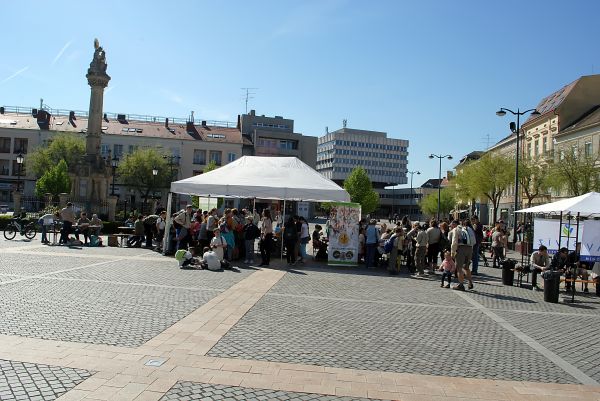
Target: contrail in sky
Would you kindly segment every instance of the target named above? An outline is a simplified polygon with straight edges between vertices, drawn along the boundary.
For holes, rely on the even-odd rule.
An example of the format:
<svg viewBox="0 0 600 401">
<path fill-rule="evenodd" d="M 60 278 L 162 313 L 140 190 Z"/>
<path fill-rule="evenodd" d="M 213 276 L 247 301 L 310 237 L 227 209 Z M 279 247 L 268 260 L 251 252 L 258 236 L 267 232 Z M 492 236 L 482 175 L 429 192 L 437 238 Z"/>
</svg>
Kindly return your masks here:
<svg viewBox="0 0 600 401">
<path fill-rule="evenodd" d="M 61 58 L 63 54 L 68 48 L 71 45 L 72 41 L 68 41 L 57 54 L 53 60 L 51 64 L 52 65 L 53 65 Z"/>
<path fill-rule="evenodd" d="M 29 66 L 27 66 L 17 71 L 8 77 L 0 81 L 0 84 L 3 84 L 9 81 L 18 76 L 29 69 Z"/>
</svg>

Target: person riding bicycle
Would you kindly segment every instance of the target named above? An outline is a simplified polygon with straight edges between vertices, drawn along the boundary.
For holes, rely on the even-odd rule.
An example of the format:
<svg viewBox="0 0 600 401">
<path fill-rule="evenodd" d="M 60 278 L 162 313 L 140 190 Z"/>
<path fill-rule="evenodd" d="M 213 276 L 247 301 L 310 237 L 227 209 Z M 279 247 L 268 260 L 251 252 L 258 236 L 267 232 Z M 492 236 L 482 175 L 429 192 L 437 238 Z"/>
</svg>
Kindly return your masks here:
<svg viewBox="0 0 600 401">
<path fill-rule="evenodd" d="M 26 212 L 23 208 L 20 213 L 18 215 L 14 216 L 13 217 L 12 221 L 16 223 L 21 232 L 24 228 L 29 222 Z"/>
</svg>

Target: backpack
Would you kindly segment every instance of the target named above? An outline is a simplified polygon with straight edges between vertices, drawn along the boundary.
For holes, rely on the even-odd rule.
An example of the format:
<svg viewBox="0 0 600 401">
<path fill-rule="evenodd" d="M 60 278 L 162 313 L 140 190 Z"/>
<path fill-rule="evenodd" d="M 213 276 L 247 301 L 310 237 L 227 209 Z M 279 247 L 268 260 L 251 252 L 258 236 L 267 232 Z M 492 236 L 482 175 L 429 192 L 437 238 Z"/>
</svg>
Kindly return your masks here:
<svg viewBox="0 0 600 401">
<path fill-rule="evenodd" d="M 468 245 L 472 246 L 473 245 L 473 241 L 468 231 L 468 227 L 463 227 L 459 232 L 458 243 L 462 245 Z"/>
<path fill-rule="evenodd" d="M 384 253 L 390 253 L 392 250 L 394 246 L 394 240 L 396 239 L 397 235 L 395 234 L 393 235 L 385 241 L 383 249 L 384 249 Z"/>
</svg>

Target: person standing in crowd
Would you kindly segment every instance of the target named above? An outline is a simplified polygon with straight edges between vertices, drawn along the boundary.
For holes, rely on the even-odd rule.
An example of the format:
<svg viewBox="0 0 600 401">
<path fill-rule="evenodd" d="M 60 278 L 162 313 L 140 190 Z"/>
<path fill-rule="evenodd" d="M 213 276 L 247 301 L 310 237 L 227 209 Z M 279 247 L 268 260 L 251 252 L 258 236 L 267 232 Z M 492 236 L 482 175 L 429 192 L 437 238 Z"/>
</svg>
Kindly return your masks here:
<svg viewBox="0 0 600 401">
<path fill-rule="evenodd" d="M 62 209 L 60 213 L 60 217 L 63 223 L 63 226 L 61 231 L 61 235 L 59 240 L 59 244 L 67 244 L 68 242 L 69 236 L 72 232 L 72 228 L 75 223 L 75 214 L 73 208 L 73 204 L 70 202 L 68 202 L 65 208 Z"/>
<path fill-rule="evenodd" d="M 437 267 L 437 257 L 440 251 L 441 231 L 438 227 L 438 222 L 435 220 L 431 220 L 430 225 L 426 232 L 427 236 L 427 258 L 429 266 L 429 271 L 434 274 Z"/>
<path fill-rule="evenodd" d="M 162 210 L 159 214 L 159 218 L 156 221 L 157 238 L 156 239 L 158 243 L 158 248 L 162 250 L 162 244 L 164 237 L 165 233 L 166 221 L 166 210 Z"/>
<path fill-rule="evenodd" d="M 198 246 L 203 249 L 205 247 L 209 245 L 208 239 L 207 224 L 207 214 L 206 212 L 202 214 L 200 225 L 198 232 Z"/>
<path fill-rule="evenodd" d="M 233 225 L 233 233 L 235 242 L 235 246 L 236 250 L 233 251 L 234 259 L 238 259 L 244 255 L 245 257 L 245 249 L 244 230 L 245 220 L 241 212 L 239 212 L 237 208 L 232 209 Z"/>
<path fill-rule="evenodd" d="M 186 250 L 188 245 L 191 238 L 191 234 L 190 230 L 192 221 L 192 205 L 187 205 L 185 210 L 181 211 L 175 218 L 173 221 L 179 226 L 176 228 L 177 246 L 177 250 L 183 249 Z"/>
<path fill-rule="evenodd" d="M 244 227 L 243 234 L 244 232 L 245 246 L 245 259 L 244 263 L 249 264 L 254 264 L 254 248 L 256 239 L 260 237 L 260 231 L 258 227 L 254 223 L 254 218 L 250 214 L 247 218 L 247 223 Z"/>
<path fill-rule="evenodd" d="M 220 262 L 224 260 L 224 253 L 228 246 L 226 241 L 221 235 L 220 229 L 218 227 L 213 230 L 214 237 L 211 240 L 210 246 L 217 256 L 217 258 Z"/>
<path fill-rule="evenodd" d="M 399 270 L 399 263 L 398 258 L 402 253 L 404 249 L 404 229 L 400 226 L 396 226 L 394 230 L 393 239 L 392 249 L 390 253 L 390 257 L 388 263 L 388 272 L 393 275 L 398 274 Z"/>
<path fill-rule="evenodd" d="M 473 283 L 470 269 L 469 268 L 472 258 L 473 246 L 475 243 L 475 234 L 468 220 L 464 220 L 461 226 L 457 221 L 453 221 L 451 226 L 454 226 L 449 235 L 449 237 L 451 244 L 451 254 L 455 260 L 458 276 L 458 285 L 453 289 L 464 291 L 464 276 L 466 275 L 469 282 L 468 286 L 469 290 L 473 288 Z"/>
<path fill-rule="evenodd" d="M 286 259 L 289 266 L 295 265 L 296 259 L 296 246 L 298 238 L 298 233 L 296 224 L 297 222 L 295 216 L 289 216 L 288 220 L 285 224 L 283 230 L 283 241 L 285 246 L 286 252 Z"/>
<path fill-rule="evenodd" d="M 547 247 L 543 245 L 540 245 L 537 251 L 533 252 L 530 258 L 530 264 L 532 272 L 532 288 L 535 292 L 539 290 L 537 283 L 537 278 L 538 274 L 542 273 L 550 267 L 550 259 L 547 251 Z"/>
<path fill-rule="evenodd" d="M 427 233 L 419 223 L 417 222 L 415 227 L 417 231 L 415 238 L 416 243 L 415 258 L 415 262 L 417 270 L 417 277 L 422 277 L 424 274 L 424 268 L 426 264 L 426 257 L 428 236 Z"/>
<path fill-rule="evenodd" d="M 483 233 L 483 225 L 480 223 L 477 215 L 473 215 L 471 218 L 472 227 L 475 234 L 475 238 L 476 242 L 473 247 L 472 266 L 471 275 L 478 275 L 479 257 L 480 253 L 481 245 L 483 241 L 484 234 Z"/>
<path fill-rule="evenodd" d="M 366 229 L 365 235 L 366 253 L 366 268 L 375 268 L 375 255 L 380 238 L 380 233 L 376 225 L 376 219 L 371 219 Z"/>
<path fill-rule="evenodd" d="M 41 244 L 49 244 L 50 242 L 48 239 L 47 232 L 54 227 L 55 221 L 57 221 L 61 218 L 59 212 L 55 212 L 54 214 L 50 213 L 45 214 L 39 218 L 38 223 L 41 229 Z"/>
<path fill-rule="evenodd" d="M 261 258 L 261 262 L 260 266 L 268 266 L 270 262 L 270 259 L 273 246 L 273 223 L 269 209 L 263 209 L 263 216 L 261 222 L 261 239 L 260 244 Z"/>
<path fill-rule="evenodd" d="M 210 244 L 210 241 L 214 235 L 214 229 L 218 227 L 218 222 L 217 209 L 213 208 L 210 212 L 207 219 L 207 240 Z"/>
<path fill-rule="evenodd" d="M 306 249 L 307 245 L 310 240 L 309 227 L 307 222 L 304 217 L 300 216 L 298 220 L 301 224 L 301 229 L 299 234 L 300 252 L 300 258 L 299 262 L 304 263 L 307 257 Z"/>
<path fill-rule="evenodd" d="M 498 222 L 496 225 L 495 230 L 492 235 L 492 244 L 491 244 L 494 254 L 492 268 L 500 267 L 500 266 L 504 257 L 504 249 L 505 239 L 502 227 L 502 223 Z"/>
</svg>

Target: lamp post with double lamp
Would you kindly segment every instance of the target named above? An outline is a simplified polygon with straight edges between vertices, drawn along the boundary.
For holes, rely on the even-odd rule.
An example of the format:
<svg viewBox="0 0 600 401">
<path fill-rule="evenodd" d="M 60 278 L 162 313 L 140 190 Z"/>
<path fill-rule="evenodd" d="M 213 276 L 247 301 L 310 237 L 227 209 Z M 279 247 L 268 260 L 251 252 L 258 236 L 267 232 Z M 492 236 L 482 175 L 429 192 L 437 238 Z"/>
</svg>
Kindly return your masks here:
<svg viewBox="0 0 600 401">
<path fill-rule="evenodd" d="M 413 178 L 414 174 L 420 175 L 422 173 L 419 171 L 407 171 L 407 173 L 411 175 L 410 184 L 410 197 L 409 210 L 408 217 L 410 221 L 411 219 L 413 202 L 414 198 L 413 191 Z"/>
<path fill-rule="evenodd" d="M 119 159 L 116 155 L 111 159 L 112 173 L 112 181 L 111 196 L 115 196 L 115 182 L 116 170 L 118 166 L 119 160 Z"/>
<path fill-rule="evenodd" d="M 517 240 L 517 230 L 516 213 L 518 209 L 519 185 L 519 175 L 520 141 L 520 116 L 531 112 L 531 116 L 538 116 L 541 114 L 535 109 L 529 109 L 521 112 L 518 108 L 516 112 L 506 108 L 500 108 L 496 113 L 497 116 L 501 117 L 505 116 L 507 112 L 517 116 L 516 129 L 513 130 L 514 126 L 514 122 L 510 124 L 511 130 L 516 133 L 516 140 L 515 175 L 514 206 L 513 215 L 514 213 L 513 222 L 513 250 Z"/>
<path fill-rule="evenodd" d="M 20 192 L 20 181 L 22 165 L 24 161 L 24 157 L 22 153 L 20 151 L 19 153 L 16 157 L 16 162 L 18 166 L 18 170 L 17 175 L 18 179 L 17 180 L 17 192 Z"/>
<path fill-rule="evenodd" d="M 453 157 L 450 155 L 442 155 L 430 154 L 429 157 L 431 159 L 438 158 L 439 160 L 439 165 L 438 186 L 438 198 L 437 219 L 438 223 L 440 220 L 441 198 L 441 180 L 442 182 L 441 175 L 442 159 L 445 159 L 452 160 Z"/>
</svg>

